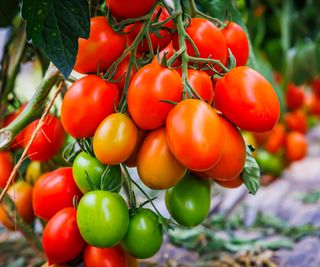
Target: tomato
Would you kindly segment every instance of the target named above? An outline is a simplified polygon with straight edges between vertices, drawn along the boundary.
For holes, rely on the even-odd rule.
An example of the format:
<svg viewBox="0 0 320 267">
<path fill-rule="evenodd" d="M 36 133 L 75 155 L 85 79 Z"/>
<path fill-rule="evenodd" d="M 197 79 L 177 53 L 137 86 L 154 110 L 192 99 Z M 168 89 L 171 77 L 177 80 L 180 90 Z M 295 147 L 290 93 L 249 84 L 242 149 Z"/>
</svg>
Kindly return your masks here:
<svg viewBox="0 0 320 267">
<path fill-rule="evenodd" d="M 304 100 L 304 93 L 302 89 L 302 88 L 296 86 L 292 83 L 288 83 L 287 88 L 285 93 L 285 97 L 287 108 L 290 110 L 294 110 L 298 109 L 303 106 Z"/>
<path fill-rule="evenodd" d="M 233 189 L 236 188 L 240 187 L 244 182 L 241 176 L 237 176 L 237 177 L 231 180 L 225 181 L 223 181 L 215 180 L 216 183 L 225 188 Z"/>
<path fill-rule="evenodd" d="M 173 218 L 181 225 L 191 227 L 199 224 L 207 217 L 210 207 L 210 203 L 211 199 L 210 194 L 210 185 L 209 180 L 197 178 L 197 177 L 191 174 L 187 174 L 177 185 L 173 187 L 166 191 L 165 198 L 166 207 Z"/>
<path fill-rule="evenodd" d="M 41 177 L 42 173 L 42 171 L 41 162 L 37 161 L 31 161 L 27 168 L 26 172 L 26 176 L 25 179 L 29 184 L 34 185 L 37 180 Z"/>
<path fill-rule="evenodd" d="M 182 84 L 180 75 L 177 71 L 162 66 L 154 61 L 152 63 L 145 66 L 138 71 L 131 82 L 128 92 L 128 109 L 135 123 L 143 130 L 150 130 L 158 128 L 165 125 L 167 115 L 174 106 L 171 104 L 160 101 L 163 100 L 167 100 L 175 102 L 179 102 L 182 97 Z"/>
<path fill-rule="evenodd" d="M 140 208 L 134 215 L 130 217 L 129 225 L 128 230 L 125 236 L 122 241 L 122 246 L 128 253 L 136 258 L 143 259 L 151 257 L 158 252 L 161 247 L 163 240 L 162 226 L 159 222 L 158 216 L 151 209 Z"/>
<path fill-rule="evenodd" d="M 268 174 L 270 174 L 276 176 L 282 175 L 281 174 L 284 167 L 284 166 L 282 158 L 278 155 L 274 155 L 266 151 L 262 150 L 258 150 L 256 156 L 256 160 L 260 167 L 262 172 Z"/>
<path fill-rule="evenodd" d="M 52 158 L 56 154 L 57 154 L 62 147 L 65 139 L 65 133 L 62 125 L 60 121 L 57 117 L 51 115 L 47 115 L 42 126 L 40 130 L 37 134 L 27 153 L 28 156 L 31 160 L 46 161 Z M 23 145 L 25 149 L 33 133 L 38 124 L 39 120 L 36 120 L 27 126 L 25 134 L 25 139 Z"/>
<path fill-rule="evenodd" d="M 304 134 L 307 132 L 308 128 L 308 123 L 307 118 L 304 112 L 300 110 L 297 110 L 292 112 L 284 114 L 284 120 L 287 127 L 290 131 L 296 131 L 300 132 Z"/>
<path fill-rule="evenodd" d="M 137 159 L 140 148 L 143 142 L 146 135 L 146 133 L 145 131 L 138 128 L 138 136 L 136 145 L 134 150 L 131 155 L 125 162 L 125 164 L 129 167 L 136 167 L 137 165 Z"/>
<path fill-rule="evenodd" d="M 186 99 L 177 104 L 169 113 L 166 126 L 167 142 L 171 151 L 178 160 L 186 167 L 192 170 L 199 171 L 205 171 L 213 167 L 221 159 L 223 152 L 223 145 L 225 141 L 225 136 L 222 124 L 214 109 L 211 108 L 206 102 L 195 99 Z"/>
<path fill-rule="evenodd" d="M 186 173 L 187 169 L 179 163 L 170 150 L 167 144 L 166 136 L 166 132 L 165 128 L 161 128 L 150 132 L 146 137 L 143 143 L 140 148 L 137 161 L 137 170 L 140 178 L 144 184 L 153 189 L 166 189 L 172 187 L 182 179 Z"/>
<path fill-rule="evenodd" d="M 100 188 L 102 175 L 107 167 L 101 163 L 94 157 L 90 155 L 85 152 L 80 152 L 74 160 L 72 169 L 73 171 L 73 175 L 75 182 L 82 193 L 85 193 L 93 190 L 88 180 L 87 175 L 88 175 L 91 181 L 96 188 Z M 113 189 L 108 191 L 118 192 L 120 191 L 122 182 L 122 175 L 121 170 L 119 165 L 109 166 L 109 171 L 107 177 L 105 181 L 105 186 L 108 185 L 108 189 Z"/>
<path fill-rule="evenodd" d="M 110 114 L 106 119 L 105 118 L 99 126 L 94 135 L 93 142 L 93 149 L 96 156 L 99 161 L 105 164 L 115 165 L 123 162 L 128 159 L 133 152 L 135 148 L 137 141 L 138 136 L 138 132 L 137 128 L 131 119 L 131 118 L 124 114 L 120 113 Z"/>
<path fill-rule="evenodd" d="M 88 245 L 85 250 L 84 253 L 83 259 L 84 261 L 85 267 L 98 267 L 96 266 L 103 267 L 126 267 L 126 256 L 122 248 L 119 246 L 114 247 L 110 248 L 99 248 L 92 246 Z"/>
<path fill-rule="evenodd" d="M 190 25 L 186 29 L 186 31 L 197 47 L 199 51 L 199 57 L 204 58 L 209 58 L 219 60 L 223 65 L 227 65 L 227 59 L 228 55 L 227 50 L 227 43 L 225 38 L 219 29 L 212 23 L 208 20 L 203 18 L 192 18 Z M 187 44 L 187 51 L 190 56 L 196 56 L 195 50 L 193 48 L 190 42 L 186 40 Z M 178 37 L 176 34 L 173 39 L 173 43 L 174 49 L 178 51 L 179 47 Z M 214 68 L 219 71 L 221 68 L 217 66 Z M 212 70 L 208 72 L 212 75 Z"/>
<path fill-rule="evenodd" d="M 265 149 L 270 153 L 274 154 L 278 153 L 281 148 L 283 148 L 285 142 L 286 132 L 284 125 L 282 123 L 278 123 L 273 129 L 270 133 L 270 134 L 265 144 Z"/>
<path fill-rule="evenodd" d="M 107 82 L 98 76 L 94 75 L 88 75 L 76 81 L 67 91 L 62 102 L 61 115 L 62 124 L 67 132 L 72 136 L 76 138 L 87 138 L 92 136 L 99 125 L 107 116 L 115 112 L 114 107 L 118 105 L 119 99 L 119 91 L 117 85 L 112 83 Z"/>
<path fill-rule="evenodd" d="M 82 195 L 80 191 L 76 185 L 73 178 L 72 171 L 72 167 L 63 167 L 55 170 L 40 177 L 40 178 L 36 183 L 34 187 L 33 198 L 32 197 L 34 211 L 36 215 L 45 220 L 48 220 L 56 214 L 56 213 L 64 208 L 73 206 L 73 198 L 76 197 L 80 199 Z"/>
<path fill-rule="evenodd" d="M 140 266 L 138 260 L 130 255 L 128 254 L 126 254 L 126 267 L 138 267 Z"/>
<path fill-rule="evenodd" d="M 319 77 L 317 78 L 312 81 L 311 82 L 311 86 L 314 93 L 316 95 L 319 97 L 320 97 L 320 79 Z"/>
<path fill-rule="evenodd" d="M 258 132 L 264 132 L 272 129 L 278 121 L 280 113 L 280 104 L 277 96 L 271 84 L 259 73 L 248 67 L 243 66 L 234 68 L 223 77 L 218 80 L 215 87 L 216 98 L 223 113 L 230 121 L 244 130 Z"/>
<path fill-rule="evenodd" d="M 223 34 L 226 40 L 227 46 L 227 48 L 231 50 L 232 53 L 236 60 L 236 66 L 241 66 L 246 65 L 249 55 L 249 45 L 248 38 L 245 31 L 241 28 L 241 26 L 234 22 L 230 22 L 226 27 L 221 30 L 222 34 Z"/>
<path fill-rule="evenodd" d="M 159 29 L 156 33 L 152 32 L 150 33 L 150 37 L 152 45 L 153 50 L 155 53 L 158 49 L 160 50 L 168 45 L 172 39 L 172 35 L 169 29 L 173 29 L 174 25 L 172 20 L 170 20 L 163 24 L 164 29 Z M 136 22 L 126 27 L 124 30 L 127 34 L 128 41 L 131 45 L 139 33 L 142 28 L 143 24 L 142 22 Z M 152 16 L 153 22 L 161 23 L 165 20 L 171 16 L 166 9 L 162 7 L 157 6 Z M 145 52 L 149 52 L 150 48 L 146 39 L 143 39 L 142 43 L 138 47 L 138 52 L 142 53 Z M 157 14 L 160 13 L 160 16 Z M 157 18 L 157 21 L 154 20 Z"/>
<path fill-rule="evenodd" d="M 254 148 L 257 149 L 258 147 L 258 145 L 256 141 L 255 137 L 252 133 L 244 131 L 241 132 L 243 138 L 244 138 L 246 145 L 250 145 Z M 256 150 L 252 152 L 252 154 L 255 158 L 256 151 Z"/>
<path fill-rule="evenodd" d="M 4 188 L 6 185 L 12 171 L 14 167 L 13 163 L 13 159 L 11 153 L 7 151 L 0 151 L 0 188 Z"/>
<path fill-rule="evenodd" d="M 315 95 L 317 94 L 313 94 L 309 96 L 307 100 L 307 107 L 310 114 L 315 115 L 320 115 L 320 96 Z"/>
<path fill-rule="evenodd" d="M 128 230 L 129 220 L 129 213 L 127 205 L 124 199 L 119 194 L 106 191 L 97 190 L 99 191 L 92 191 L 85 194 L 79 202 L 77 212 L 77 222 L 82 236 L 88 244 L 98 247 L 107 248 L 116 245 L 124 236 Z"/>
<path fill-rule="evenodd" d="M 156 0 L 120 0 L 122 1 L 116 0 L 106 0 L 106 5 L 110 10 L 111 14 L 117 17 L 118 18 L 123 19 L 134 18 L 142 16 L 148 13 L 149 11 L 156 2 Z"/>
<path fill-rule="evenodd" d="M 116 59 L 120 57 L 124 50 L 126 45 L 126 39 L 125 35 L 116 33 L 111 27 L 108 22 L 106 17 L 101 16 L 97 17 L 91 18 L 90 25 L 90 35 L 89 39 L 79 38 L 78 43 L 78 52 L 75 63 L 74 68 L 77 72 L 85 74 L 86 73 L 97 73 L 98 67 L 101 72 L 107 70 Z"/>
<path fill-rule="evenodd" d="M 33 188 L 27 183 L 22 181 L 18 181 L 9 187 L 7 193 L 11 198 L 15 204 L 17 211 L 19 215 L 25 222 L 30 223 L 34 220 L 34 216 L 32 204 L 32 196 Z M 3 202 L 0 206 L 0 222 L 10 230 L 15 230 L 15 225 L 7 215 L 5 209 L 7 208 Z"/>
<path fill-rule="evenodd" d="M 225 138 L 226 141 L 224 143 L 223 154 L 221 158 L 215 166 L 206 171 L 209 176 L 216 180 L 227 181 L 233 180 L 240 175 L 244 167 L 246 160 L 246 146 L 243 138 L 240 132 L 227 120 L 223 117 L 219 116 L 221 122 L 224 128 Z"/>
<path fill-rule="evenodd" d="M 173 46 L 172 40 L 169 44 L 158 53 L 158 56 L 156 56 L 155 56 L 154 60 L 158 61 L 158 57 L 159 57 L 161 63 L 165 55 L 167 61 L 175 52 L 176 52 Z M 180 65 L 181 65 L 181 61 L 180 61 L 178 57 L 171 66 L 176 67 Z"/>
<path fill-rule="evenodd" d="M 273 182 L 275 179 L 276 181 L 276 177 L 272 175 L 268 174 L 263 174 L 262 176 L 261 174 L 260 180 L 260 184 L 263 186 L 267 186 Z"/>
<path fill-rule="evenodd" d="M 296 131 L 292 131 L 287 134 L 285 148 L 285 154 L 286 158 L 289 162 L 293 161 L 297 161 L 303 159 L 306 155 L 308 151 L 308 142 L 306 136 L 301 133 Z"/>
<path fill-rule="evenodd" d="M 120 93 L 118 94 L 121 96 L 123 92 L 128 71 L 129 63 L 129 56 L 127 56 L 120 62 L 114 75 L 113 80 L 117 81 L 117 83 L 119 90 Z M 136 72 L 134 68 L 131 68 L 130 73 L 130 77 L 129 81 L 131 81 Z"/>
<path fill-rule="evenodd" d="M 59 264 L 68 262 L 76 258 L 82 251 L 85 248 L 86 244 L 81 236 L 77 225 L 76 216 L 77 212 L 75 208 L 69 207 L 61 210 L 52 217 L 46 225 L 43 232 L 42 242 L 44 251 L 48 259 L 49 264 Z"/>
</svg>

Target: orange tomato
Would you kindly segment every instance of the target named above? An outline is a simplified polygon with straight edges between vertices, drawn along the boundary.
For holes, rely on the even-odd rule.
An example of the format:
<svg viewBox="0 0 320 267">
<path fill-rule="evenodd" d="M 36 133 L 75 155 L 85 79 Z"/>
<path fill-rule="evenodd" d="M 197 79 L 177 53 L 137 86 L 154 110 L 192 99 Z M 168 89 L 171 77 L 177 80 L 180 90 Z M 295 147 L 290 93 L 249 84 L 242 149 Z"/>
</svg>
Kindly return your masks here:
<svg viewBox="0 0 320 267">
<path fill-rule="evenodd" d="M 308 150 L 308 143 L 306 137 L 306 136 L 299 132 L 294 131 L 288 133 L 286 139 L 285 154 L 286 158 L 289 162 L 303 159 L 306 155 Z"/>
<path fill-rule="evenodd" d="M 220 185 L 220 186 L 231 189 L 240 187 L 243 183 L 244 182 L 241 176 L 237 176 L 237 177 L 231 180 L 227 181 L 222 181 L 216 180 L 214 181 Z"/>
<path fill-rule="evenodd" d="M 265 148 L 269 153 L 276 154 L 284 145 L 285 144 L 286 132 L 284 125 L 282 123 L 278 123 L 270 133 L 267 140 L 265 144 Z"/>
<path fill-rule="evenodd" d="M 288 113 L 284 115 L 284 120 L 287 127 L 290 131 L 296 131 L 300 132 L 304 134 L 306 133 L 308 128 L 308 124 L 306 114 L 299 110 L 296 110 L 296 111 Z"/>
<path fill-rule="evenodd" d="M 146 135 L 146 131 L 142 130 L 138 128 L 138 133 L 137 142 L 135 147 L 134 150 L 130 156 L 125 162 L 125 164 L 129 167 L 136 167 L 137 165 L 137 159 L 140 148 L 143 142 Z"/>
</svg>

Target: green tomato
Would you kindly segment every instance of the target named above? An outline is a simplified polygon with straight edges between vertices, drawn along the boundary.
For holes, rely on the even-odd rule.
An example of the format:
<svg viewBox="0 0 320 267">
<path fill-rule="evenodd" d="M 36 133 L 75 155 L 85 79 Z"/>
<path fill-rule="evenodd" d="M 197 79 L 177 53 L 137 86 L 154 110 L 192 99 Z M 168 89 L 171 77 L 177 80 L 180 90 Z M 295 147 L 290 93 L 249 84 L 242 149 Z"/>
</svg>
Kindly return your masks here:
<svg viewBox="0 0 320 267">
<path fill-rule="evenodd" d="M 101 188 L 101 181 L 102 175 L 107 166 L 98 161 L 96 158 L 85 152 L 82 152 L 78 154 L 73 163 L 73 173 L 74 179 L 79 189 L 84 193 L 94 190 L 90 184 L 87 175 L 88 175 L 95 188 L 103 189 L 114 192 L 119 192 L 121 188 L 122 180 L 122 175 L 121 170 L 119 165 L 109 166 L 110 169 L 105 178 L 103 182 L 104 186 Z"/>
<path fill-rule="evenodd" d="M 82 236 L 87 243 L 96 247 L 104 247 L 102 248 L 112 247 L 118 243 L 124 236 L 128 230 L 129 220 L 129 214 L 127 205 L 124 199 L 119 194 L 106 191 L 92 191 L 85 194 L 81 199 L 78 205 L 77 212 L 77 223 Z"/>
<path fill-rule="evenodd" d="M 266 174 L 270 174 L 275 176 L 279 176 L 281 174 L 284 167 L 282 158 L 278 155 L 274 155 L 264 150 L 258 150 L 256 154 L 256 160 L 261 169 L 262 172 Z"/>
<path fill-rule="evenodd" d="M 185 176 L 178 184 L 166 191 L 165 198 L 166 207 L 173 218 L 181 225 L 191 227 L 200 224 L 207 217 L 210 207 L 210 203 L 211 199 L 210 194 L 210 181 L 198 178 L 190 173 Z"/>
<path fill-rule="evenodd" d="M 123 248 L 131 255 L 136 258 L 143 259 L 148 258 L 152 256 L 157 253 L 161 246 L 163 241 L 162 225 L 159 223 L 159 219 L 157 215 L 152 211 L 148 209 L 141 208 L 130 218 L 128 230 L 122 242 Z"/>
</svg>

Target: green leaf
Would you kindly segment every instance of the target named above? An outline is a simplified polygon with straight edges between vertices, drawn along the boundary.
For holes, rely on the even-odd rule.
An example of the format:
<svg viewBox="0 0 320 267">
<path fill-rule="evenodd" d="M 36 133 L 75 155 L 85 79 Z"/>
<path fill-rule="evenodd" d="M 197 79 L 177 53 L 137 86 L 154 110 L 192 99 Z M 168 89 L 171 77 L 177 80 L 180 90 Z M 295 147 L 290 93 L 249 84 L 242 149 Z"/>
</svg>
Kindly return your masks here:
<svg viewBox="0 0 320 267">
<path fill-rule="evenodd" d="M 75 63 L 78 47 L 78 38 L 88 38 L 90 30 L 90 18 L 88 1 L 84 0 L 23 0 L 22 11 L 23 18 L 27 21 L 27 38 L 32 41 L 35 46 L 43 51 L 62 73 L 67 78 L 70 74 Z"/>
<path fill-rule="evenodd" d="M 244 169 L 242 173 L 242 177 L 246 186 L 251 194 L 255 195 L 259 188 L 260 184 L 260 169 L 258 164 L 254 158 L 253 158 L 251 153 L 250 148 L 247 147 L 246 163 L 245 164 Z"/>
</svg>

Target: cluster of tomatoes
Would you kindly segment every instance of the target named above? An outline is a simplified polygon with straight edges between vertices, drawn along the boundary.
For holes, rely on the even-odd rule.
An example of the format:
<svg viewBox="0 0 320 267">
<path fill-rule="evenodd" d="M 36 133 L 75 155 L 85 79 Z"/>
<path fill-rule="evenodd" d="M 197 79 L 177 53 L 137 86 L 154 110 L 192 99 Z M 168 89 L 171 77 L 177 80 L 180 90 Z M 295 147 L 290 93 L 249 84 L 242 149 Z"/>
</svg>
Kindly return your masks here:
<svg viewBox="0 0 320 267">
<path fill-rule="evenodd" d="M 248 39 L 243 29 L 234 22 L 227 22 L 220 29 L 207 18 L 188 18 L 183 39 L 178 33 L 173 12 L 155 1 L 115 1 L 107 0 L 106 3 L 112 17 L 92 17 L 90 39 L 80 39 L 78 53 L 74 69 L 84 75 L 70 86 L 64 96 L 61 109 L 61 119 L 49 114 L 27 153 L 31 160 L 47 161 L 60 151 L 64 142 L 65 132 L 77 140 L 82 149 L 73 158 L 72 167 L 62 167 L 46 173 L 39 177 L 34 186 L 25 186 L 27 193 L 18 193 L 22 182 L 15 183 L 7 193 L 15 192 L 15 200 L 18 213 L 27 222 L 32 221 L 35 215 L 46 222 L 43 234 L 43 247 L 50 264 L 62 264 L 82 258 L 86 266 L 134 266 L 134 258 L 144 259 L 153 256 L 160 248 L 163 241 L 163 218 L 158 212 L 136 204 L 127 167 L 136 167 L 141 181 L 151 189 L 166 190 L 165 199 L 167 208 L 174 220 L 181 225 L 190 227 L 200 224 L 207 216 L 210 206 L 210 188 L 212 179 L 226 188 L 238 187 L 244 182 L 241 175 L 246 162 L 246 145 L 240 129 L 260 133 L 272 130 L 279 118 L 280 108 L 278 98 L 272 86 L 261 74 L 246 66 L 249 53 Z M 111 23 L 143 16 L 153 11 L 150 21 L 137 21 L 126 26 L 118 32 Z M 16 137 L 14 147 L 21 145 L 26 146 L 35 127 L 37 120 Z M 124 184 L 127 191 L 129 207 L 120 191 Z M 24 214 L 27 210 L 19 208 L 19 201 L 28 206 L 28 216 Z M 10 161 L 10 155 L 3 151 L 0 159 Z M 1 173 L 1 179 L 3 188 L 9 175 Z M 227 71 L 232 60 L 236 61 L 236 66 Z M 147 28 L 152 29 L 142 36 L 139 34 Z M 101 265 L 114 259 L 114 265 Z M 10 228 L 4 221 L 5 211 L 0 220 Z M 181 65 L 187 57 L 187 65 Z M 184 47 L 183 55 L 178 53 Z M 154 58 L 147 58 L 157 52 Z M 20 111 L 11 116 L 17 116 Z"/>
</svg>

